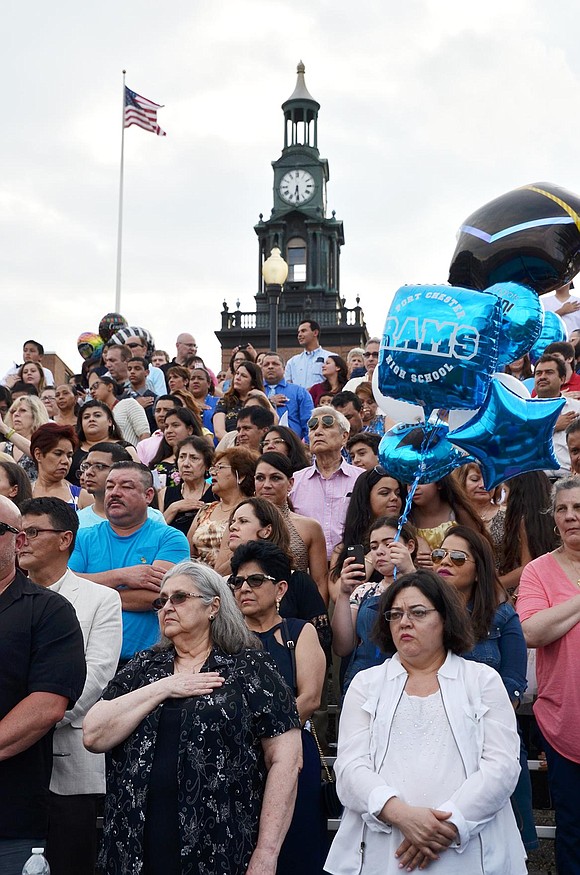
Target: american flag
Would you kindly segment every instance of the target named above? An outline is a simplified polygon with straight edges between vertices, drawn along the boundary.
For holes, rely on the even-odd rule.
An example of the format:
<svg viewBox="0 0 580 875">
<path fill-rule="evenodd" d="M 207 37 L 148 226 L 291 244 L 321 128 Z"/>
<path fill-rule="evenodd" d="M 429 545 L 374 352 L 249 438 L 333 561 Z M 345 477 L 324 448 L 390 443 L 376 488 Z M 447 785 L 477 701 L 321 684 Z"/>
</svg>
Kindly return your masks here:
<svg viewBox="0 0 580 875">
<path fill-rule="evenodd" d="M 134 124 L 142 128 L 147 131 L 155 133 L 161 136 L 166 136 L 166 132 L 161 129 L 157 123 L 157 111 L 161 106 L 139 95 L 125 86 L 124 128 L 126 128 Z"/>
</svg>

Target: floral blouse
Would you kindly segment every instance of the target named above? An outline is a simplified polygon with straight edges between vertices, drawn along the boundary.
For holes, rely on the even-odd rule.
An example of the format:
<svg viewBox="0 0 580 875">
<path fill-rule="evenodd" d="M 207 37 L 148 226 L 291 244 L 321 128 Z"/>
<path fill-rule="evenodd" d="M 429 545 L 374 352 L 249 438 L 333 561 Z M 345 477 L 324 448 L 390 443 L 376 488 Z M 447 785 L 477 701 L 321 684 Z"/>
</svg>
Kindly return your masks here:
<svg viewBox="0 0 580 875">
<path fill-rule="evenodd" d="M 202 670 L 220 672 L 226 679 L 224 685 L 210 694 L 181 700 L 180 739 L 177 755 L 178 810 L 181 845 L 182 875 L 219 875 L 241 875 L 245 872 L 256 843 L 266 772 L 261 740 L 279 735 L 300 725 L 293 696 L 278 674 L 268 654 L 253 649 L 230 655 L 214 648 Z M 148 781 L 154 758 L 158 727 L 163 707 L 162 703 L 150 713 L 127 739 L 107 754 L 107 790 L 104 827 L 100 863 L 107 875 L 139 875 L 143 869 L 143 841 L 147 804 Z M 172 674 L 175 650 L 171 647 L 160 651 L 149 650 L 139 653 L 117 674 L 104 691 L 103 698 L 110 700 Z"/>
</svg>

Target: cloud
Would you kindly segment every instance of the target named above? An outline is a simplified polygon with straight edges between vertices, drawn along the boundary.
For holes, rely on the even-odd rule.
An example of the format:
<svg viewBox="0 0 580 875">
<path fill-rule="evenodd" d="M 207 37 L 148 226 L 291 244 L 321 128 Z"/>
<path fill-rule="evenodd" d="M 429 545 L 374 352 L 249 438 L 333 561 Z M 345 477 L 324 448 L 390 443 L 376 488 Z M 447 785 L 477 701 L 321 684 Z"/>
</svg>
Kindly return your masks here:
<svg viewBox="0 0 580 875">
<path fill-rule="evenodd" d="M 390 297 L 403 282 L 444 282 L 460 222 L 481 204 L 523 183 L 543 179 L 580 191 L 576 146 L 580 135 L 576 106 L 580 73 L 576 41 L 580 14 L 573 0 L 562 0 L 555 10 L 536 0 L 489 1 L 484 8 L 451 0 L 437 4 L 421 0 L 399 3 L 371 0 L 356 7 L 345 0 L 274 0 L 246 0 L 147 2 L 105 0 L 92 10 L 67 0 L 53 7 L 36 0 L 29 4 L 10 3 L 5 16 L 4 81 L 11 83 L 3 95 L 4 136 L 0 148 L 4 176 L 0 189 L 0 288 L 5 306 L 0 330 L 1 368 L 20 356 L 21 340 L 36 335 L 74 367 L 80 365 L 75 338 L 84 330 L 96 330 L 101 315 L 114 308 L 122 68 L 131 88 L 164 105 L 158 120 L 169 136 L 160 139 L 133 127 L 126 131 L 122 309 L 131 322 L 149 327 L 160 346 L 171 349 L 179 330 L 192 330 L 210 365 L 220 364 L 216 338 L 223 298 L 250 310 L 258 284 L 257 240 L 252 228 L 261 212 L 268 218 L 272 204 L 272 161 L 279 157 L 284 139 L 281 104 L 294 89 L 296 62 L 305 61 L 307 86 L 320 105 L 319 134 L 320 154 L 331 162 L 327 204 L 344 222 L 346 241 L 342 256 L 341 289 L 351 307 L 358 292 L 372 334 L 381 331 Z"/>
</svg>

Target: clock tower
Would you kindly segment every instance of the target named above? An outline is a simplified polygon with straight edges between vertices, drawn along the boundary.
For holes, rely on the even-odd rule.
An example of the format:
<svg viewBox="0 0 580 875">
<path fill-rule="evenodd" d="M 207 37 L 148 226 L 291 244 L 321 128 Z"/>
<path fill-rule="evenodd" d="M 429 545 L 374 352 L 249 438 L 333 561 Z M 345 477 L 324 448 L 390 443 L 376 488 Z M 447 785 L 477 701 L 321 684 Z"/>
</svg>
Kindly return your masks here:
<svg viewBox="0 0 580 875">
<path fill-rule="evenodd" d="M 334 216 L 327 217 L 327 185 L 330 179 L 328 160 L 320 157 L 318 146 L 318 117 L 320 105 L 307 90 L 305 79 L 305 66 L 301 61 L 297 68 L 297 79 L 294 91 L 282 105 L 284 120 L 283 148 L 280 157 L 272 162 L 273 174 L 273 205 L 269 219 L 264 220 L 262 213 L 254 229 L 259 241 L 258 282 L 255 315 L 239 311 L 230 312 L 225 301 L 222 316 L 222 330 L 216 333 L 222 345 L 225 361 L 228 350 L 240 343 L 251 342 L 258 351 L 268 348 L 270 324 L 268 297 L 262 275 L 262 267 L 274 247 L 278 247 L 289 268 L 288 274 L 279 303 L 278 320 L 279 352 L 288 357 L 299 350 L 296 335 L 298 324 L 306 319 L 316 320 L 321 326 L 321 346 L 345 354 L 351 347 L 364 345 L 368 335 L 357 296 L 355 308 L 347 308 L 345 299 L 340 296 L 340 254 L 344 239 L 343 223 Z"/>
</svg>

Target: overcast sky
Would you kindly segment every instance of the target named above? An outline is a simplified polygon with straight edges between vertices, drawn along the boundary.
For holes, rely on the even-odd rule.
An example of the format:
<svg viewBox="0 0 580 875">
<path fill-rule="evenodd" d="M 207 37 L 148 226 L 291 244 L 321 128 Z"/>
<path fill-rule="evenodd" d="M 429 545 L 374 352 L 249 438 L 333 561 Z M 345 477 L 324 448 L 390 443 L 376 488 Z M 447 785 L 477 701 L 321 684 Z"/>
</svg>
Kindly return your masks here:
<svg viewBox="0 0 580 875">
<path fill-rule="evenodd" d="M 0 286 L 3 317 L 0 322 L 0 373 L 21 356 L 22 340 L 36 337 L 74 368 L 81 366 L 75 340 L 82 331 L 96 331 L 101 316 L 114 308 L 123 67 L 130 88 L 164 106 L 158 117 L 166 139 L 132 127 L 126 131 L 123 284 L 121 310 L 131 323 L 150 328 L 158 346 L 173 351 L 177 332 L 191 330 L 209 366 L 219 366 L 219 346 L 212 331 L 219 329 L 222 300 L 252 310 L 257 286 L 257 240 L 253 228 L 261 212 L 268 218 L 272 205 L 272 161 L 279 157 L 284 140 L 281 104 L 294 90 L 298 60 L 305 61 L 307 87 L 319 103 L 319 151 L 330 163 L 328 206 L 344 223 L 346 241 L 341 258 L 341 292 L 352 307 L 358 292 L 370 333 L 381 333 L 392 294 L 404 283 L 445 283 L 458 225 L 478 206 L 522 184 L 545 180 L 580 193 L 580 5 L 574 0 L 489 0 L 485 5 L 448 0 L 291 0 L 165 0 L 105 0 L 89 5 L 67 0 L 6 0 L 3 7 L 1 176 L 0 183 Z"/>
</svg>

